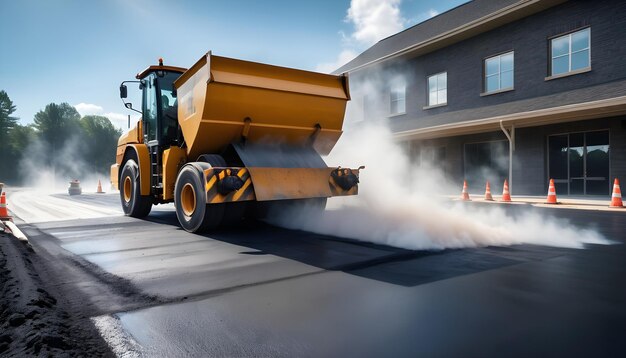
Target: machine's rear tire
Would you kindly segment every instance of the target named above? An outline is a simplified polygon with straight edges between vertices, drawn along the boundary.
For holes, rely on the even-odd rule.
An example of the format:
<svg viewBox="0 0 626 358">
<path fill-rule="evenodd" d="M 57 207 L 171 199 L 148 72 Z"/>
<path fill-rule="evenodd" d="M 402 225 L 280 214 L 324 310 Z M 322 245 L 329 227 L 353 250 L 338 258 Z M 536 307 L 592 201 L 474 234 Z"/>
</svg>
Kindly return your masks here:
<svg viewBox="0 0 626 358">
<path fill-rule="evenodd" d="M 128 216 L 139 218 L 145 217 L 150 213 L 152 205 L 152 200 L 150 196 L 142 196 L 140 192 L 139 171 L 137 163 L 133 159 L 129 159 L 125 163 L 120 176 L 120 197 L 124 213 Z"/>
<path fill-rule="evenodd" d="M 244 218 L 247 211 L 248 202 L 230 202 L 222 204 L 224 206 L 223 210 L 224 212 L 221 225 L 226 226 L 233 226 L 239 224 Z M 207 163 L 212 167 L 227 167 L 228 165 L 224 158 L 220 155 L 214 154 L 201 154 L 197 160 L 198 162 Z"/>
<path fill-rule="evenodd" d="M 226 167 L 227 165 L 226 161 L 225 160 L 222 156 L 215 154 L 203 154 L 198 157 L 197 161 L 210 164 L 211 167 Z"/>
<path fill-rule="evenodd" d="M 185 165 L 179 173 L 175 186 L 174 196 L 176 212 L 179 222 L 182 228 L 189 232 L 201 232 L 215 228 L 221 224 L 224 214 L 224 204 L 206 204 L 206 192 L 203 173 L 202 172 L 203 167 L 198 163 Z M 199 169 L 196 165 L 200 166 Z"/>
</svg>

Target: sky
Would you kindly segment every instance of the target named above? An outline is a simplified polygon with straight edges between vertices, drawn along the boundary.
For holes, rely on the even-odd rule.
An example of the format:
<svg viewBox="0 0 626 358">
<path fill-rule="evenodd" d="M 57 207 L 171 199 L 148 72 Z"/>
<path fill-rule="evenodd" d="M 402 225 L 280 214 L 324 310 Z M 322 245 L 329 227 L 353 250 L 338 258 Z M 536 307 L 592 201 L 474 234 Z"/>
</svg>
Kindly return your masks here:
<svg viewBox="0 0 626 358">
<path fill-rule="evenodd" d="M 136 115 L 123 107 L 118 90 L 121 81 L 134 79 L 135 74 L 163 57 L 165 64 L 188 68 L 209 50 L 218 55 L 314 71 L 332 72 L 381 39 L 466 2 L 462 0 L 322 0 L 313 1 L 275 0 L 256 1 L 250 0 L 174 0 L 0 0 L 0 90 L 5 90 L 17 108 L 15 114 L 23 125 L 32 123 L 34 115 L 48 104 L 66 102 L 76 107 L 81 115 L 92 114 L 106 115 L 118 128 L 127 128 L 127 114 Z M 137 88 L 129 87 L 129 95 Z"/>
</svg>

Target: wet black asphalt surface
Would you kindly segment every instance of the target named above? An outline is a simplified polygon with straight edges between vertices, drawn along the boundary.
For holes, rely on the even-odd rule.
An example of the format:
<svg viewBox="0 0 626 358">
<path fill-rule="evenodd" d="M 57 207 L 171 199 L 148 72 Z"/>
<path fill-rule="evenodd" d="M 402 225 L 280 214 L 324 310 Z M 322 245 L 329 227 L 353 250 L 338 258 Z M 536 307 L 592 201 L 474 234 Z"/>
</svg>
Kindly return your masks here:
<svg viewBox="0 0 626 358">
<path fill-rule="evenodd" d="M 170 303 L 113 312 L 103 307 L 101 313 L 118 316 L 122 325 L 144 348 L 147 356 L 257 356 L 372 357 L 389 356 L 468 357 L 505 356 L 620 357 L 626 354 L 626 213 L 510 206 L 511 213 L 534 210 L 546 215 L 568 219 L 577 226 L 594 228 L 616 244 L 610 245 L 587 245 L 584 250 L 525 245 L 434 251 L 413 251 L 273 227 L 259 223 L 218 231 L 208 235 L 192 235 L 179 230 L 174 212 L 156 211 L 145 221 L 119 217 L 40 224 L 35 228 L 55 239 L 57 244 L 85 258 L 107 271 L 131 281 L 144 293 L 166 297 Z M 99 201 L 104 206 L 117 201 L 110 197 Z M 96 227 L 98 234 L 87 234 Z"/>
</svg>

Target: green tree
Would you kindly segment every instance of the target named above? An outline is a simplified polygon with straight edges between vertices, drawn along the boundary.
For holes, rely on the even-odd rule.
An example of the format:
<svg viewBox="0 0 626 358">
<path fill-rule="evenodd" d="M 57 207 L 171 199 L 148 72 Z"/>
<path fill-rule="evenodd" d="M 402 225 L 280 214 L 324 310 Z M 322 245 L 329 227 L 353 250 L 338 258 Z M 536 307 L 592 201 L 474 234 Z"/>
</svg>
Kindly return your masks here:
<svg viewBox="0 0 626 358">
<path fill-rule="evenodd" d="M 8 95 L 4 90 L 0 90 L 0 182 L 6 181 L 9 182 L 17 180 L 17 174 L 13 169 L 16 163 L 15 153 L 10 144 L 11 140 L 10 136 L 13 129 L 17 126 L 18 118 L 11 116 L 15 111 L 16 107 L 11 100 Z"/>
<path fill-rule="evenodd" d="M 61 148 L 66 141 L 74 134 L 80 134 L 80 115 L 75 108 L 67 103 L 56 104 L 51 102 L 42 110 L 36 113 L 34 119 L 34 126 L 37 130 L 41 139 L 45 140 L 51 147 L 53 156 L 56 149 Z"/>
<path fill-rule="evenodd" d="M 2 89 L 0 92 L 0 151 L 4 152 L 8 145 L 9 131 L 17 124 L 18 118 L 10 115 L 16 111 L 16 107 L 10 99 L 7 93 Z"/>
<path fill-rule="evenodd" d="M 9 134 L 9 143 L 13 152 L 16 153 L 22 153 L 37 137 L 35 129 L 31 125 L 24 126 L 17 124 L 12 129 Z"/>
<path fill-rule="evenodd" d="M 85 160 L 92 168 L 95 172 L 107 172 L 109 167 L 115 160 L 115 156 L 118 138 L 121 134 L 121 130 L 115 128 L 107 117 L 94 115 L 88 115 L 81 118 L 80 123 L 84 135 L 83 139 L 85 151 Z"/>
<path fill-rule="evenodd" d="M 31 160 L 51 164 L 53 176 L 56 180 L 57 174 L 57 167 L 61 169 L 60 174 L 66 176 L 73 176 L 80 167 L 76 161 L 78 155 L 77 150 L 74 145 L 70 146 L 66 146 L 70 140 L 75 141 L 81 137 L 80 115 L 75 108 L 67 103 L 55 104 L 57 103 L 50 103 L 42 110 L 35 114 L 33 127 L 37 130 L 38 136 L 46 150 L 35 154 L 38 158 L 31 158 Z"/>
</svg>

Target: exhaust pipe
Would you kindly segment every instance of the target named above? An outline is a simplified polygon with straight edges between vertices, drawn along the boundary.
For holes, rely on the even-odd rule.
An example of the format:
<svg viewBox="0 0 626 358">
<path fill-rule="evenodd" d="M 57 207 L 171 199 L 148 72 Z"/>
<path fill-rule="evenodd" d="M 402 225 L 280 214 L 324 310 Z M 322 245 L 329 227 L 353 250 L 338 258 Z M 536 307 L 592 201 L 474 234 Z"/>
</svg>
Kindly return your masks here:
<svg viewBox="0 0 626 358">
<path fill-rule="evenodd" d="M 331 172 L 331 176 L 337 184 L 344 190 L 349 190 L 355 186 L 359 183 L 359 178 L 353 173 L 351 169 L 343 169 L 339 167 Z"/>
<path fill-rule="evenodd" d="M 225 195 L 231 192 L 239 190 L 244 185 L 244 181 L 240 177 L 236 175 L 231 175 L 231 169 L 227 169 L 218 175 L 220 178 L 224 173 L 224 177 L 219 180 L 217 184 L 217 189 L 220 194 Z"/>
</svg>

